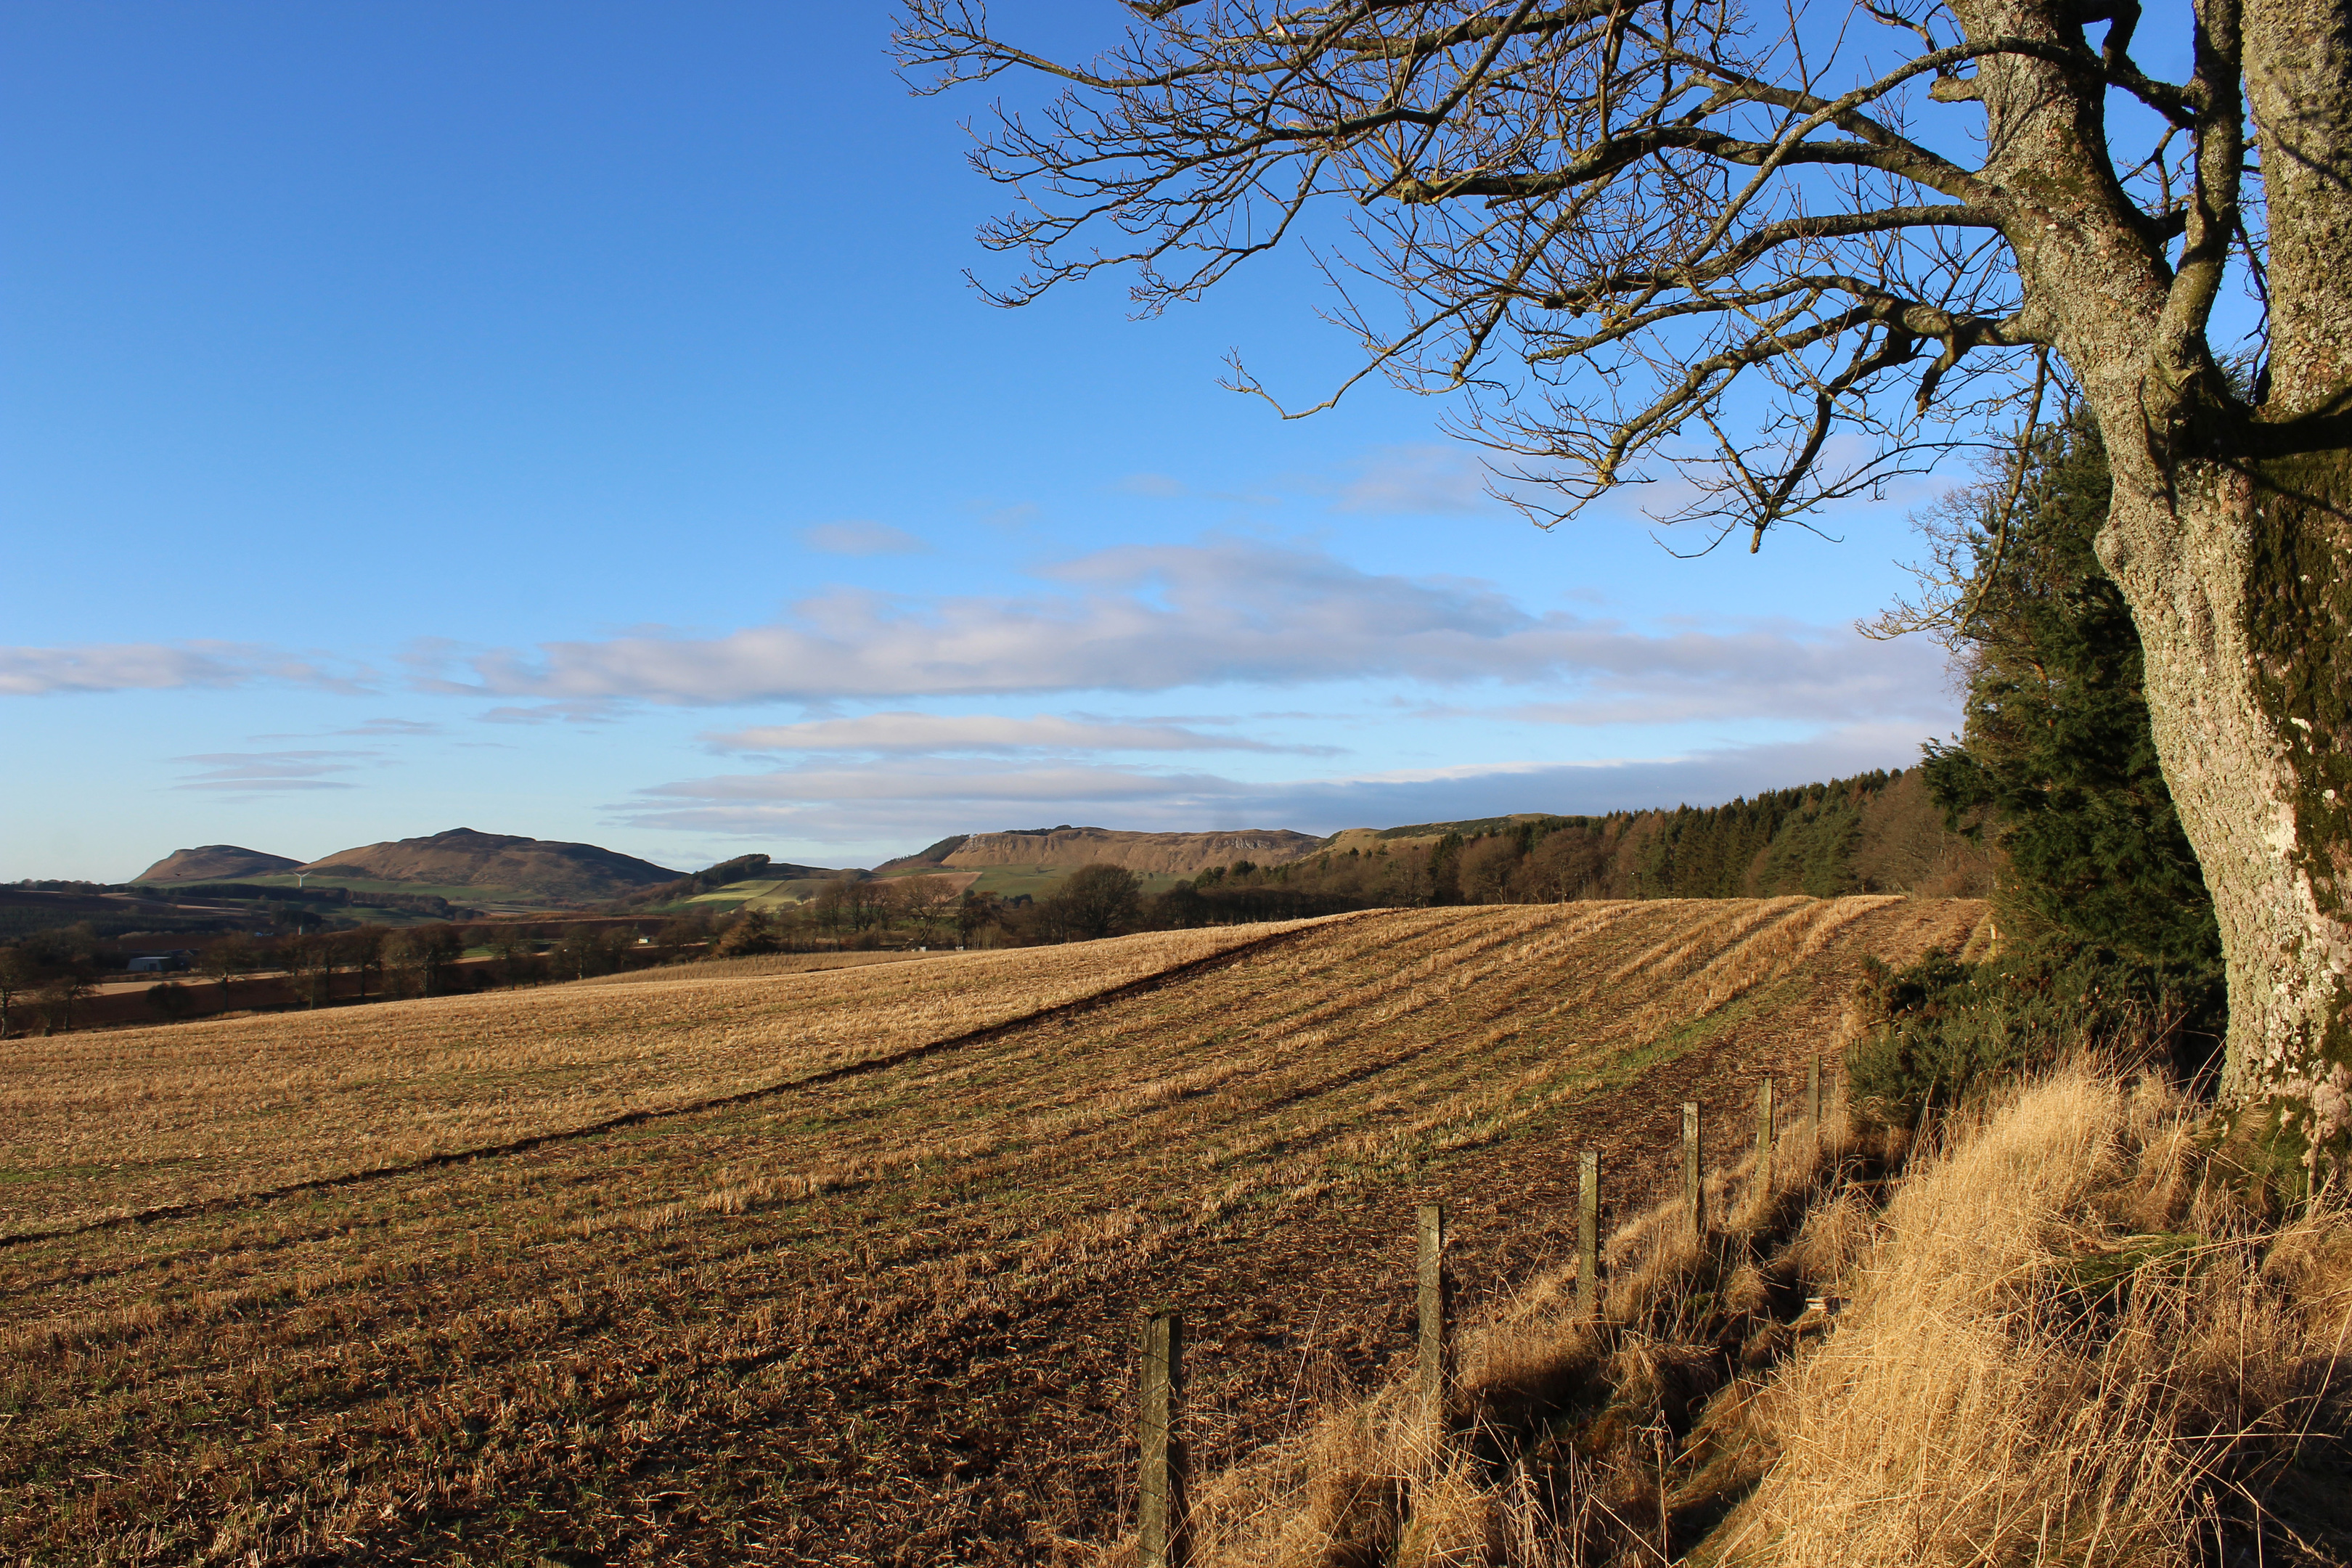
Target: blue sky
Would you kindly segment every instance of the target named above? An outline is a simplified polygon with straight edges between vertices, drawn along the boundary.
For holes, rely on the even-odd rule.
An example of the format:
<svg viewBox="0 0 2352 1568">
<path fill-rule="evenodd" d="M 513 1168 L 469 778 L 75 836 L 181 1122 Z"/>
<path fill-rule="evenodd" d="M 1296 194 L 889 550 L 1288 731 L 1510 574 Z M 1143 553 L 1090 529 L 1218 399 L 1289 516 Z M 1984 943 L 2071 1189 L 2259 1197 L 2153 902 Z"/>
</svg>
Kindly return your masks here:
<svg viewBox="0 0 2352 1568">
<path fill-rule="evenodd" d="M 16 0 L 0 14 L 0 719 L 7 760 L 0 876 L 125 877 L 178 846 L 226 841 L 299 857 L 455 826 L 592 841 L 681 867 L 759 848 L 781 858 L 862 865 L 953 832 L 1079 822 L 1135 828 L 1369 826 L 1494 813 L 1698 802 L 1912 759 L 1956 720 L 1937 647 L 1862 642 L 1848 624 L 1888 601 L 1930 480 L 1833 519 L 1841 542 L 1784 530 L 1760 553 L 1672 559 L 1632 499 L 1545 534 L 1483 495 L 1476 458 L 1438 433 L 1442 405 L 1369 384 L 1331 413 L 1291 423 L 1216 384 L 1231 348 L 1273 387 L 1311 402 L 1352 366 L 1300 260 L 1276 257 L 1195 307 L 1134 322 L 1118 285 L 1098 282 L 1015 312 L 989 309 L 961 274 L 1003 275 L 971 236 L 1004 198 L 966 170 L 959 125 L 985 98 L 915 99 L 890 72 L 887 8 L 740 5 L 119 5 Z M 1094 6 L 1032 6 L 1048 38 L 1076 39 Z"/>
</svg>

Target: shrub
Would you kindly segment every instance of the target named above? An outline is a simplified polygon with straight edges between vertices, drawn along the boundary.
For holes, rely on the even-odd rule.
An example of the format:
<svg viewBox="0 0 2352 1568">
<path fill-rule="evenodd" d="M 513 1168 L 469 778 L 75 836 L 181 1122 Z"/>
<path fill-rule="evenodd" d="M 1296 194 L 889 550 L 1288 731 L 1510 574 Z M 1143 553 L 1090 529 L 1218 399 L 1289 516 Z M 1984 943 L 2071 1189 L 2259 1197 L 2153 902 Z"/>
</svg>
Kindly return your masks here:
<svg viewBox="0 0 2352 1568">
<path fill-rule="evenodd" d="M 765 910 L 753 907 L 743 910 L 728 927 L 715 945 L 715 955 L 721 957 L 751 956 L 773 953 L 782 950 L 782 942 L 773 917 Z"/>
<path fill-rule="evenodd" d="M 159 1016 L 168 1020 L 178 1020 L 191 1016 L 195 1009 L 195 1002 L 186 990 L 176 984 L 165 983 L 153 985 L 145 994 L 149 1008 Z"/>
<path fill-rule="evenodd" d="M 2126 1058 L 2165 1057 L 2193 1073 L 2218 1046 L 2224 1014 L 2220 974 L 2194 962 L 2162 962 L 2064 936 L 2049 936 L 1979 963 L 1965 963 L 1938 952 L 1901 971 L 1870 958 L 1853 997 L 1864 1028 L 1847 1048 L 1848 1072 L 1854 1100 L 1883 1120 L 1914 1120 L 1927 1104 L 1952 1104 L 2086 1047 Z"/>
</svg>

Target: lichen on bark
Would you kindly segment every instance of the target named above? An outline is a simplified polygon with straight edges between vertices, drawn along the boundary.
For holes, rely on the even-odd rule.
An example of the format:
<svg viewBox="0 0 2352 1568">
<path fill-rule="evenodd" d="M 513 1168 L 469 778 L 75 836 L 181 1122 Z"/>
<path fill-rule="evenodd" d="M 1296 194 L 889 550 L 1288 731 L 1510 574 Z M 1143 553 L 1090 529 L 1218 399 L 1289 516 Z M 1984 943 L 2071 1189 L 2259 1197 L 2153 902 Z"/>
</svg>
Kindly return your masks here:
<svg viewBox="0 0 2352 1568">
<path fill-rule="evenodd" d="M 2223 933 L 2231 1010 L 2223 1091 L 2273 1149 L 2317 1181 L 2340 1169 L 2352 1147 L 2352 700 L 2343 653 L 2352 630 L 2352 538 L 2344 506 L 2352 463 L 2330 416 L 2270 425 L 2258 418 L 2235 422 L 2225 461 L 2137 462 L 2137 486 L 2120 486 L 2100 550 L 2131 600 L 2143 641 L 2155 733 L 2184 826 L 2198 852 Z"/>
<path fill-rule="evenodd" d="M 2251 507 L 2248 627 L 2254 697 L 2278 739 L 2282 768 L 2293 787 L 2279 810 L 2285 854 L 2308 928 L 2300 949 L 2281 954 L 2272 970 L 2304 984 L 2296 1028 L 2283 1035 L 2263 1074 L 2240 1086 L 2242 1093 L 2273 1105 L 2282 1130 L 2302 1144 L 2304 1163 L 2315 1177 L 2341 1163 L 2352 1142 L 2352 670 L 2344 657 L 2352 639 L 2352 457 L 2333 412 L 2256 430 L 2280 448 L 2256 458 Z"/>
</svg>

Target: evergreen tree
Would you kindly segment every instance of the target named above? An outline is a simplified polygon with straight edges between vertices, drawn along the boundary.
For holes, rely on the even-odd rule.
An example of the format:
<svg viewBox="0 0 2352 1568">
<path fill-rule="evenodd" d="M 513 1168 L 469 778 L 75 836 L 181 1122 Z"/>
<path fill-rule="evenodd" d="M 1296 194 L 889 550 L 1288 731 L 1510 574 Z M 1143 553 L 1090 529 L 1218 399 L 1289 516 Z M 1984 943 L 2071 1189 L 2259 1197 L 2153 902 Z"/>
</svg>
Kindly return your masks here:
<svg viewBox="0 0 2352 1568">
<path fill-rule="evenodd" d="M 2006 531 L 1996 526 L 2008 485 L 1962 495 L 1955 543 L 1977 586 L 1952 638 L 1969 683 L 1964 733 L 1956 743 L 1927 745 L 1925 779 L 1950 825 L 1985 837 L 2000 850 L 1993 900 L 2003 942 L 1991 961 L 1966 965 L 1939 953 L 1898 974 L 1874 964 L 1861 998 L 1877 1021 L 1849 1053 L 1856 1093 L 1907 1118 L 1924 1099 L 1956 1099 L 1974 1086 L 2077 1047 L 2169 1047 L 2178 1066 L 2196 1071 L 2218 1050 L 2227 1019 L 2221 942 L 2212 902 L 2159 769 L 2142 680 L 2142 649 L 2121 595 L 2093 552 L 2093 538 L 2107 515 L 2110 475 L 2095 430 L 2073 413 L 2033 444 Z"/>
<path fill-rule="evenodd" d="M 2160 772 L 2142 686 L 2142 648 L 2119 590 L 2098 563 L 2091 540 L 2107 514 L 2109 479 L 2105 455 L 2089 424 L 2074 416 L 2050 431 L 2034 450 L 2003 546 L 1981 525 L 1971 538 L 1984 587 L 1958 637 L 1969 683 L 1964 737 L 1957 745 L 1928 745 L 1925 767 L 1929 788 L 1953 821 L 1974 816 L 2007 859 L 1995 893 L 2003 930 L 2024 941 L 2058 931 L 2158 961 L 2218 966 L 2221 948 L 2211 900 Z"/>
</svg>

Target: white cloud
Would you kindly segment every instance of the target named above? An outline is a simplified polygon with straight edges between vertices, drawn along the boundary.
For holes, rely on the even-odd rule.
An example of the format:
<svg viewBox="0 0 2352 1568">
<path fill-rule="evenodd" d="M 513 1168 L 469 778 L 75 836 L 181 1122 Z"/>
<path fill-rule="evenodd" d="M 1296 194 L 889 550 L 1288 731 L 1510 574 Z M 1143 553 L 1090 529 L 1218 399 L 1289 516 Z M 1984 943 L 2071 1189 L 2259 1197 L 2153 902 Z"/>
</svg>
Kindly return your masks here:
<svg viewBox="0 0 2352 1568">
<path fill-rule="evenodd" d="M 1151 472 L 1139 472 L 1126 476 L 1117 482 L 1115 489 L 1126 494 L 1156 499 L 1180 499 L 1190 493 L 1183 482 L 1165 474 Z"/>
<path fill-rule="evenodd" d="M 1398 698 L 1408 709 L 1452 688 L 1453 715 L 1543 725 L 1911 722 L 1941 731 L 1956 716 L 1940 649 L 1919 639 L 1872 644 L 1846 629 L 1763 618 L 1643 628 L 1576 608 L 1528 609 L 1485 581 L 1367 572 L 1320 550 L 1217 536 L 1195 544 L 1114 547 L 1047 566 L 1031 595 L 905 598 L 841 589 L 798 605 L 785 620 L 708 637 L 654 629 L 489 652 L 423 640 L 401 656 L 418 690 L 489 700 L 484 721 L 509 724 L 613 721 L 638 701 L 692 706 L 784 700 L 819 710 L 810 721 L 720 737 L 722 745 L 786 751 L 1026 752 L 1305 749 L 1222 738 L 1223 725 L 1186 721 L 877 714 L 843 720 L 820 716 L 828 705 L 1251 687 L 1283 689 L 1363 682 L 1412 683 Z M 26 694 L 290 682 L 363 690 L 317 658 L 236 643 L 186 643 L 0 650 L 0 692 Z M 376 734 L 422 732 L 404 719 L 362 727 Z"/>
<path fill-rule="evenodd" d="M 363 721 L 360 725 L 337 732 L 349 735 L 395 738 L 421 737 L 440 734 L 444 727 L 435 722 L 412 721 L 394 718 L 381 717 Z"/>
<path fill-rule="evenodd" d="M 488 709 L 476 716 L 480 721 L 513 725 L 535 725 L 557 722 L 579 724 L 615 722 L 621 715 L 621 705 L 610 699 L 593 698 L 563 701 L 551 701 L 533 706 L 504 705 Z"/>
<path fill-rule="evenodd" d="M 1006 816 L 1026 819 L 1045 808 L 1059 822 L 1102 817 L 1157 822 L 1242 787 L 1212 774 L 1163 773 L 1127 767 L 1063 763 L 1040 764 L 916 758 L 878 765 L 811 765 L 757 774 L 725 775 L 655 786 L 622 810 L 622 821 L 642 827 L 777 836 L 823 843 L 878 843 L 907 836 L 940 837 L 929 827 L 940 821 L 1002 826 Z M 974 830 L 962 826 L 940 832 Z"/>
<path fill-rule="evenodd" d="M 863 520 L 849 520 L 802 528 L 798 533 L 803 542 L 810 548 L 830 553 L 855 557 L 929 552 L 930 546 L 917 536 L 891 525 Z"/>
<path fill-rule="evenodd" d="M 772 752 L 990 752 L 1117 751 L 1297 751 L 1236 736 L 1208 733 L 1181 724 L 1073 720 L 1055 716 L 941 715 L 895 710 L 850 718 L 757 727 L 705 736 L 711 743 L 729 750 Z"/>
<path fill-rule="evenodd" d="M 1404 515 L 1458 514 L 1486 510 L 1496 504 L 1487 491 L 1488 469 L 1459 446 L 1416 444 L 1380 447 L 1361 458 L 1332 504 L 1335 511 Z"/>
<path fill-rule="evenodd" d="M 1123 767 L 1065 763 L 1033 765 L 926 759 L 881 766 L 812 766 L 759 774 L 729 775 L 657 786 L 645 793 L 654 798 L 831 803 L 848 798 L 972 802 L 1068 801 L 1098 804 L 1165 796 L 1171 791 L 1221 793 L 1238 786 L 1213 775 L 1166 773 Z"/>
<path fill-rule="evenodd" d="M 332 673 L 318 660 L 254 645 L 208 640 L 192 640 L 171 643 L 85 645 L 62 647 L 0 647 L 0 695 L 82 694 L 135 689 L 224 689 L 272 679 L 350 692 L 365 689 L 362 677 Z"/>
<path fill-rule="evenodd" d="M 646 633 L 478 655 L 426 686 L 441 691 L 552 702 L 634 700 L 688 704 L 1167 689 L 1242 684 L 1276 686 L 1379 679 L 1457 686 L 1481 682 L 1551 688 L 1526 719 L 1588 724 L 1697 718 L 1837 720 L 1907 717 L 1940 721 L 1950 710 L 1938 654 L 1925 645 L 1868 643 L 1848 630 L 1769 621 L 1648 631 L 1564 611 L 1530 612 L 1482 581 L 1370 574 L 1322 552 L 1226 537 L 1191 546 L 1122 546 L 1067 561 L 1040 574 L 1060 589 L 1023 597 L 953 597 L 919 603 L 843 590 L 799 605 L 790 620 L 708 637 Z"/>
<path fill-rule="evenodd" d="M 1769 625 L 1711 633 L 1681 633 L 1659 642 L 1703 637 L 1704 648 L 1680 650 L 1695 657 L 1684 663 L 1664 646 L 1658 660 L 1645 667 L 1638 661 L 1591 675 L 1576 700 L 1522 703 L 1494 710 L 1493 716 L 1521 722 L 1580 726 L 1731 721 L 1752 718 L 1836 723 L 1901 717 L 1944 724 L 1954 717 L 1942 650 L 1924 638 L 1874 643 L 1845 628 L 1824 630 L 1797 625 Z"/>
<path fill-rule="evenodd" d="M 182 790 L 261 792 L 348 789 L 359 786 L 324 775 L 354 771 L 381 762 L 381 754 L 367 751 L 308 750 L 264 752 L 228 752 L 184 755 L 171 761 L 199 770 L 173 787 Z"/>
<path fill-rule="evenodd" d="M 1000 506 L 974 509 L 983 525 L 1007 532 L 1018 532 L 1030 529 L 1043 515 L 1043 509 L 1033 501 L 1021 501 Z"/>
</svg>

